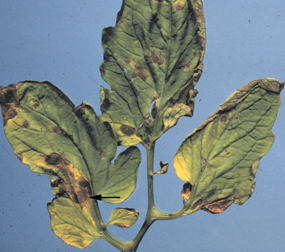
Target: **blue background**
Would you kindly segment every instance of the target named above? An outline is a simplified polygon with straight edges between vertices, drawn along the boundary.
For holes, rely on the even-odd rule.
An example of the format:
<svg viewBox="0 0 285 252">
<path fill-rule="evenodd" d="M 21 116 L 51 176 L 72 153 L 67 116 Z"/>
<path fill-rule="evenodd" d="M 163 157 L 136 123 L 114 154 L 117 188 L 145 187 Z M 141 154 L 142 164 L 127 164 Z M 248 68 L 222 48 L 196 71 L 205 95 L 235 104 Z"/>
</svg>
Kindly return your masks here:
<svg viewBox="0 0 285 252">
<path fill-rule="evenodd" d="M 1 0 L 0 5 L 0 82 L 2 86 L 28 79 L 43 81 L 48 80 L 56 85 L 66 93 L 77 106 L 83 99 L 94 106 L 99 115 L 99 85 L 109 86 L 100 78 L 99 65 L 104 57 L 101 45 L 101 30 L 105 27 L 114 25 L 117 13 L 122 5 L 120 0 L 67 1 Z M 209 0 L 204 3 L 207 34 L 207 41 L 203 75 L 196 87 L 199 91 L 196 101 L 194 118 L 181 118 L 177 126 L 166 133 L 157 143 L 156 147 L 155 169 L 159 169 L 159 161 L 170 162 L 169 173 L 154 178 L 155 190 L 155 201 L 159 209 L 168 212 L 176 211 L 182 207 L 182 201 L 180 193 L 183 183 L 176 175 L 173 168 L 173 157 L 183 138 L 206 119 L 235 90 L 254 79 L 264 77 L 273 77 L 285 82 L 285 29 L 284 0 L 267 1 L 263 0 L 234 1 L 222 0 Z M 203 211 L 172 221 L 155 222 L 146 234 L 139 247 L 138 252 L 153 251 L 175 251 L 179 252 L 192 251 L 283 251 L 285 244 L 285 200 L 285 154 L 284 150 L 285 114 L 285 91 L 283 91 L 281 107 L 273 130 L 276 137 L 275 143 L 268 153 L 261 161 L 256 180 L 256 188 L 251 198 L 243 206 L 233 205 L 223 213 L 218 215 L 211 215 Z M 66 244 L 55 236 L 49 226 L 49 215 L 45 205 L 53 198 L 47 176 L 32 173 L 28 166 L 21 164 L 14 154 L 12 148 L 5 138 L 2 126 L 0 126 L 0 190 L 1 194 L 0 211 L 0 251 L 80 251 Z M 108 220 L 110 213 L 114 207 L 135 207 L 140 213 L 140 218 L 132 228 L 123 230 L 117 227 L 110 227 L 111 233 L 123 240 L 133 239 L 143 222 L 147 207 L 146 171 L 145 152 L 141 147 L 143 158 L 139 172 L 137 188 L 130 198 L 123 203 L 116 206 L 104 203 L 100 203 L 104 220 Z M 84 251 L 101 251 L 112 252 L 117 250 L 103 240 L 97 240 Z M 118 152 L 124 149 L 120 147 Z"/>
</svg>

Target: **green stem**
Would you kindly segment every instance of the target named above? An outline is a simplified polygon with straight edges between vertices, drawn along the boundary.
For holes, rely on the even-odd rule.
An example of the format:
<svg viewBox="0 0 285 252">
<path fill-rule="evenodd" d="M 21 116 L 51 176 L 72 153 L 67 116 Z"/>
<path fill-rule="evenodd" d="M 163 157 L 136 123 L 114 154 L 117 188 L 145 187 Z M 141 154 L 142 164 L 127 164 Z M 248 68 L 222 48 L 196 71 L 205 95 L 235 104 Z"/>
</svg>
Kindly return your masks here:
<svg viewBox="0 0 285 252">
<path fill-rule="evenodd" d="M 149 149 L 147 149 L 147 175 L 148 193 L 148 213 L 149 215 L 152 211 L 152 208 L 155 208 L 154 202 L 153 183 L 154 162 L 155 143 L 154 141 L 152 144 L 151 142 Z"/>
<path fill-rule="evenodd" d="M 147 177 L 148 199 L 148 208 L 146 217 L 144 222 L 136 237 L 131 241 L 125 242 L 118 239 L 111 235 L 106 228 L 102 219 L 99 209 L 97 201 L 94 202 L 96 225 L 98 221 L 98 227 L 102 232 L 102 237 L 108 242 L 118 249 L 123 252 L 136 252 L 139 245 L 146 232 L 153 223 L 157 220 L 169 220 L 178 218 L 182 217 L 187 208 L 185 207 L 176 212 L 170 213 L 165 213 L 161 212 L 156 209 L 154 201 L 153 182 L 154 163 L 155 141 L 146 146 L 147 153 Z"/>
<path fill-rule="evenodd" d="M 154 203 L 153 182 L 154 161 L 155 143 L 156 142 L 151 142 L 148 148 L 147 149 L 147 175 L 148 195 L 148 209 L 147 213 L 146 218 L 140 230 L 137 235 L 132 242 L 133 242 L 133 246 L 131 250 L 128 250 L 128 252 L 135 252 L 137 249 L 142 239 L 146 232 L 149 228 L 154 222 L 155 221 L 154 217 L 154 213 L 157 211 Z"/>
<path fill-rule="evenodd" d="M 125 251 L 125 249 L 128 249 L 132 247 L 132 242 L 125 242 L 118 239 L 111 235 L 104 225 L 104 224 L 99 208 L 97 200 L 94 200 L 94 204 L 93 204 L 95 212 L 95 221 L 98 228 L 102 233 L 102 238 L 106 240 L 107 242 L 111 244 L 115 247 L 122 251 Z"/>
</svg>

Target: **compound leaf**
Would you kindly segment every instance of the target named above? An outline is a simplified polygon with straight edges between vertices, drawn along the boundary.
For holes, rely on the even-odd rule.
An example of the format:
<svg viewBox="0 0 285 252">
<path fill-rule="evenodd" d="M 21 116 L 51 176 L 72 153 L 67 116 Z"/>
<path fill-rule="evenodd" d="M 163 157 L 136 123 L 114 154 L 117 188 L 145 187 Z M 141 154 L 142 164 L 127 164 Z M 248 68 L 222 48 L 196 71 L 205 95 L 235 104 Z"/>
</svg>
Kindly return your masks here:
<svg viewBox="0 0 285 252">
<path fill-rule="evenodd" d="M 49 82 L 42 82 L 26 81 L 0 88 L 0 100 L 6 137 L 14 149 L 15 153 L 22 162 L 30 166 L 33 172 L 43 173 L 51 177 L 52 192 L 56 195 L 67 199 L 58 199 L 49 205 L 49 210 L 53 212 L 54 217 L 52 226 L 56 234 L 60 233 L 61 224 L 58 224 L 60 213 L 56 214 L 59 204 L 67 205 L 69 217 L 75 214 L 78 218 L 76 223 L 85 222 L 83 215 L 94 227 L 87 232 L 93 235 L 96 228 L 93 219 L 89 217 L 94 215 L 90 195 L 103 194 L 116 193 L 120 198 L 115 200 L 103 199 L 107 202 L 114 203 L 120 203 L 130 196 L 135 188 L 138 168 L 141 159 L 139 150 L 136 146 L 127 149 L 117 157 L 114 163 L 111 162 L 116 155 L 117 143 L 109 123 L 99 121 L 91 105 L 84 102 L 76 108 L 65 94 Z M 72 231 L 80 230 L 79 226 Z"/>
<path fill-rule="evenodd" d="M 135 223 L 139 216 L 139 212 L 135 209 L 127 208 L 117 208 L 112 211 L 109 221 L 106 225 L 114 225 L 122 228 L 126 228 L 130 227 Z"/>
<path fill-rule="evenodd" d="M 102 114 L 99 120 L 108 121 L 111 125 L 119 143 L 123 145 L 134 145 L 142 142 L 147 143 L 151 138 L 156 139 L 164 132 L 176 124 L 179 117 L 184 115 L 193 116 L 194 101 L 197 91 L 193 89 L 202 72 L 202 63 L 205 46 L 205 25 L 202 4 L 202 0 L 165 0 L 161 1 L 153 0 L 125 0 L 118 15 L 115 27 L 108 27 L 103 30 L 102 43 L 104 51 L 104 60 L 100 68 L 103 79 L 111 86 L 111 90 L 101 87 L 100 97 Z"/>
<path fill-rule="evenodd" d="M 212 213 L 218 213 L 222 212 L 233 203 L 242 205 L 252 194 L 255 186 L 254 178 L 258 168 L 259 161 L 267 152 L 273 143 L 274 139 L 274 135 L 271 129 L 275 121 L 280 103 L 280 92 L 284 85 L 275 79 L 257 79 L 239 89 L 230 96 L 214 113 L 189 135 L 185 139 L 180 146 L 174 158 L 174 167 L 179 178 L 187 182 L 183 187 L 181 194 L 188 209 L 187 214 L 202 209 Z"/>
</svg>

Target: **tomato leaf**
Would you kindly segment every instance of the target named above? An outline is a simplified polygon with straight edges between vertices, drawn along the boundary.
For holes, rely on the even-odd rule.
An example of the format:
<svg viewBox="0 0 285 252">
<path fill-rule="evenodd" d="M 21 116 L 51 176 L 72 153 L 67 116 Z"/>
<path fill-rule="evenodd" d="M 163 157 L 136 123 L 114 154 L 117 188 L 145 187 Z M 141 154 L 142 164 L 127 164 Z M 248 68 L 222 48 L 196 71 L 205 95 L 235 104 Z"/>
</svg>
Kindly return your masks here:
<svg viewBox="0 0 285 252">
<path fill-rule="evenodd" d="M 180 146 L 174 158 L 174 167 L 179 178 L 186 182 L 181 193 L 184 201 L 187 200 L 186 206 L 188 210 L 186 214 L 202 209 L 212 213 L 218 213 L 222 212 L 233 203 L 242 205 L 252 194 L 255 186 L 254 178 L 258 168 L 259 161 L 267 152 L 273 143 L 274 139 L 274 135 L 271 129 L 275 121 L 280 103 L 280 92 L 284 85 L 275 79 L 260 79 L 253 81 L 239 89 L 228 98 L 214 113 L 189 135 L 185 139 Z"/>
<path fill-rule="evenodd" d="M 126 228 L 130 227 L 135 223 L 139 216 L 139 212 L 137 210 L 128 208 L 117 208 L 112 211 L 109 221 L 106 225 L 114 225 L 122 228 Z"/>
<path fill-rule="evenodd" d="M 49 82 L 40 82 L 26 81 L 0 88 L 0 100 L 6 137 L 14 149 L 15 153 L 22 162 L 30 166 L 32 172 L 43 173 L 51 177 L 52 192 L 59 197 L 53 200 L 48 207 L 51 217 L 51 225 L 55 233 L 68 243 L 78 247 L 87 246 L 90 242 L 98 237 L 94 213 L 93 200 L 88 197 L 98 194 L 121 197 L 114 199 L 103 198 L 104 202 L 115 203 L 123 202 L 135 190 L 138 168 L 141 158 L 139 149 L 135 147 L 130 147 L 118 155 L 114 163 L 111 162 L 116 155 L 117 143 L 109 123 L 99 121 L 93 109 L 88 103 L 84 102 L 76 108 L 65 94 Z M 74 238 L 67 239 L 62 232 L 62 225 L 66 225 L 75 237 L 78 233 L 79 241 Z M 87 230 L 88 241 L 83 241 L 85 237 L 82 233 L 82 224 Z M 66 217 L 61 211 L 61 206 L 66 206 Z M 74 221 L 69 219 L 74 218 L 75 224 L 69 224 Z"/>
<path fill-rule="evenodd" d="M 102 121 L 108 121 L 111 125 L 119 143 L 123 145 L 134 145 L 142 142 L 147 143 L 151 139 L 156 139 L 164 132 L 176 124 L 179 117 L 185 115 L 192 116 L 194 107 L 194 101 L 197 91 L 193 89 L 202 72 L 202 63 L 205 47 L 205 25 L 202 4 L 201 0 L 162 1 L 152 0 L 125 0 L 118 15 L 115 27 L 108 27 L 103 30 L 102 43 L 104 51 L 104 60 L 100 68 L 103 79 L 111 86 L 111 90 L 101 87 L 101 99 Z"/>
</svg>

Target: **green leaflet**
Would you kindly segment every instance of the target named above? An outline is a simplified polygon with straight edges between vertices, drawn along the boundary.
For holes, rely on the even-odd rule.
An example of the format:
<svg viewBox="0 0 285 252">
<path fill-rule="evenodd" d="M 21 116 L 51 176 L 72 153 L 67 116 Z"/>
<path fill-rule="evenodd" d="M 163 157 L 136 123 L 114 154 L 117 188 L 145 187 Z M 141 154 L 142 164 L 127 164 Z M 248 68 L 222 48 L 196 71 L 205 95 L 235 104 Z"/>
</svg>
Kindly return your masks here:
<svg viewBox="0 0 285 252">
<path fill-rule="evenodd" d="M 104 51 L 104 60 L 100 68 L 103 79 L 111 86 L 111 90 L 101 88 L 100 94 L 102 115 L 99 120 L 108 121 L 111 125 L 119 143 L 123 145 L 134 145 L 142 142 L 146 143 L 159 137 L 167 130 L 176 124 L 179 117 L 185 115 L 192 116 L 194 107 L 194 101 L 197 91 L 193 89 L 202 72 L 202 63 L 205 46 L 205 25 L 202 4 L 202 0 L 165 0 L 161 1 L 153 0 L 124 0 L 121 10 L 118 14 L 116 26 L 103 29 L 102 44 Z M 152 111 L 149 109 L 154 101 Z"/>
<path fill-rule="evenodd" d="M 48 210 L 50 214 L 51 227 L 55 234 L 59 237 L 66 243 L 82 249 L 88 246 L 96 239 L 101 238 L 99 232 L 96 228 L 96 224 L 94 221 L 93 216 L 90 216 L 90 208 L 92 208 L 92 201 L 89 201 L 86 207 L 82 209 L 78 208 L 75 203 L 71 200 L 67 198 L 62 197 L 58 197 L 53 199 L 47 206 Z"/>
<path fill-rule="evenodd" d="M 139 216 L 139 212 L 137 210 L 128 208 L 117 208 L 112 211 L 109 221 L 106 225 L 106 226 L 111 225 L 115 225 L 122 228 L 126 228 L 130 227 L 135 223 Z"/>
<path fill-rule="evenodd" d="M 129 147 L 116 158 L 115 163 L 111 163 L 116 154 L 117 144 L 110 125 L 106 122 L 99 121 L 94 111 L 90 105 L 84 102 L 76 108 L 66 95 L 49 82 L 38 82 L 26 81 L 0 88 L 0 100 L 6 137 L 14 149 L 15 153 L 22 162 L 30 166 L 33 172 L 43 173 L 51 177 L 52 190 L 54 194 L 69 199 L 56 199 L 49 206 L 49 211 L 58 216 L 61 214 L 56 212 L 59 204 L 68 207 L 68 214 L 76 218 L 76 223 L 84 222 L 82 215 L 91 223 L 94 229 L 88 230 L 89 234 L 94 234 L 96 227 L 92 218 L 94 211 L 89 196 L 98 194 L 121 197 L 117 199 L 103 199 L 110 203 L 120 203 L 130 196 L 135 188 L 138 168 L 141 158 L 139 149 L 135 147 Z M 62 218 L 54 218 L 52 225 L 56 234 L 60 233 L 59 229 Z"/>
<path fill-rule="evenodd" d="M 212 213 L 218 213 L 222 212 L 233 203 L 242 204 L 252 195 L 255 185 L 254 177 L 258 169 L 259 160 L 267 153 L 274 140 L 274 135 L 271 129 L 275 121 L 280 103 L 280 92 L 284 85 L 275 79 L 259 79 L 249 83 L 236 91 L 220 106 L 218 110 L 214 113 L 196 129 L 189 135 L 185 139 L 180 146 L 174 158 L 174 167 L 179 178 L 187 182 L 184 186 L 181 193 L 184 200 L 188 200 L 186 204 L 187 209 L 186 214 L 202 209 Z"/>
</svg>

